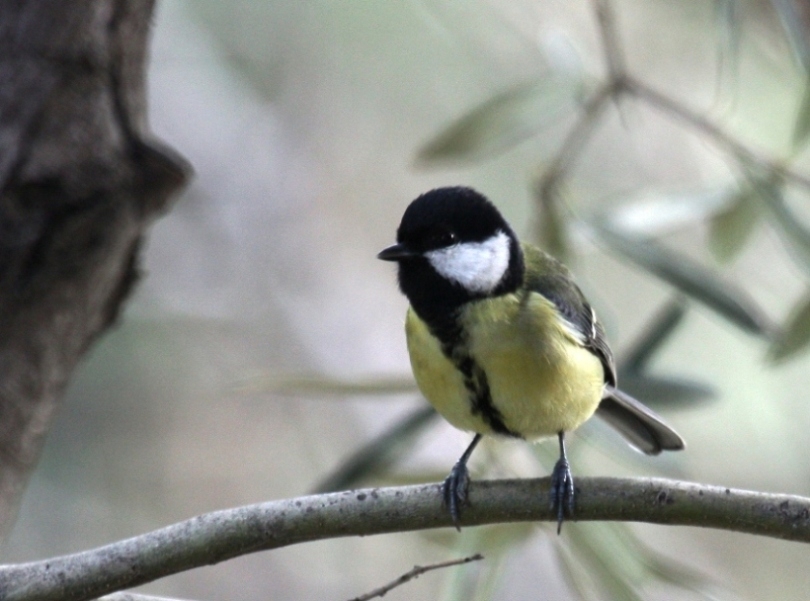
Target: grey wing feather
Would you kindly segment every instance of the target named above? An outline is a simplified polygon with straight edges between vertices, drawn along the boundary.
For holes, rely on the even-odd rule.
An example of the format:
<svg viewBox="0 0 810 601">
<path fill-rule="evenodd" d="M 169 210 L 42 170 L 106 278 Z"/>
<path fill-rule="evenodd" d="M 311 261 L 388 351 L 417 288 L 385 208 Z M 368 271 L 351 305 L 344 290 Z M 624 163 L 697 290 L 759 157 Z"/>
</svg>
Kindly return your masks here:
<svg viewBox="0 0 810 601">
<path fill-rule="evenodd" d="M 616 429 L 634 446 L 647 455 L 656 455 L 665 450 L 680 450 L 686 447 L 683 439 L 654 412 L 634 398 L 620 390 L 608 385 L 605 389 L 606 395 L 601 402 L 596 413 Z"/>
<path fill-rule="evenodd" d="M 593 335 L 587 341 L 586 346 L 595 354 L 600 358 L 605 372 L 604 378 L 607 385 L 614 387 L 617 385 L 617 377 L 615 364 L 612 352 L 607 342 L 606 335 L 602 324 L 598 320 L 595 313 L 591 307 L 586 303 L 591 314 L 592 329 Z"/>
<path fill-rule="evenodd" d="M 594 311 L 575 282 L 573 276 L 567 267 L 553 257 L 531 245 L 524 245 L 523 250 L 530 262 L 540 268 L 527 273 L 526 288 L 542 295 L 554 304 L 569 327 L 579 334 L 581 344 L 592 352 L 599 358 L 603 365 L 605 382 L 609 385 L 616 386 L 617 382 L 615 365 L 612 352 L 607 342 L 605 332 Z"/>
</svg>

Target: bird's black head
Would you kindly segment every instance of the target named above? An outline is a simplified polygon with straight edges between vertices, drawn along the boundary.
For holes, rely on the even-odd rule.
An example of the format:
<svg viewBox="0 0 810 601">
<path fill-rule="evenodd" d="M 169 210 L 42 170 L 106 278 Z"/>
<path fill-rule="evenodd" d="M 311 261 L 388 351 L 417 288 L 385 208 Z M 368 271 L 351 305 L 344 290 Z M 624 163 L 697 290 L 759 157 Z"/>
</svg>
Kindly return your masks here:
<svg viewBox="0 0 810 601">
<path fill-rule="evenodd" d="M 458 308 L 468 301 L 514 292 L 522 283 L 524 267 L 519 243 L 513 231 L 494 205 L 482 195 L 471 188 L 461 187 L 449 187 L 432 190 L 418 197 L 407 207 L 397 232 L 397 243 L 379 253 L 379 259 L 399 262 L 399 286 L 419 316 L 429 324 L 453 318 Z"/>
</svg>

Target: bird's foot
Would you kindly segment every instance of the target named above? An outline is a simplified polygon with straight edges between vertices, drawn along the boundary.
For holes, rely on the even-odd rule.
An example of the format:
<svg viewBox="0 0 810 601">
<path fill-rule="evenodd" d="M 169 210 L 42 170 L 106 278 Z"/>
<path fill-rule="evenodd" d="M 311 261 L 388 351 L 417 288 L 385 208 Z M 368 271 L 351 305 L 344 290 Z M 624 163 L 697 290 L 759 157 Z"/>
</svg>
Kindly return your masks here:
<svg viewBox="0 0 810 601">
<path fill-rule="evenodd" d="M 444 504 L 448 509 L 456 529 L 460 532 L 460 516 L 461 508 L 467 503 L 467 495 L 470 478 L 468 470 L 464 462 L 460 461 L 455 464 L 450 473 L 443 483 L 442 489 Z"/>
<path fill-rule="evenodd" d="M 567 514 L 570 519 L 574 514 L 574 509 L 575 491 L 573 477 L 567 460 L 563 455 L 557 462 L 552 473 L 551 482 L 551 510 L 556 513 L 557 519 L 557 533 L 560 534 L 563 522 Z"/>
</svg>

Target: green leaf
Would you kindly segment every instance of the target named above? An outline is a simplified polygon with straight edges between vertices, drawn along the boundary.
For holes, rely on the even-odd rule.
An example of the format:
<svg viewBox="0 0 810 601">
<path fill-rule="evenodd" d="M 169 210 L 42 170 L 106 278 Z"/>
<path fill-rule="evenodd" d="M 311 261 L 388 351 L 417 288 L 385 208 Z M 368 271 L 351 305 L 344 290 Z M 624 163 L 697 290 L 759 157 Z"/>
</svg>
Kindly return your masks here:
<svg viewBox="0 0 810 601">
<path fill-rule="evenodd" d="M 806 72 L 810 70 L 810 45 L 807 38 L 803 13 L 804 5 L 793 0 L 771 0 L 771 4 L 779 18 L 794 55 L 796 61 Z"/>
<path fill-rule="evenodd" d="M 553 550 L 555 551 L 562 574 L 568 584 L 576 594 L 578 599 L 585 601 L 597 601 L 599 598 L 596 591 L 597 587 L 593 575 L 586 565 L 581 562 L 580 558 L 570 551 L 566 545 L 558 544 L 553 546 Z"/>
<path fill-rule="evenodd" d="M 638 235 L 644 237 L 663 234 L 687 227 L 703 224 L 723 207 L 727 206 L 729 198 L 735 191 L 726 186 L 710 186 L 688 190 L 657 190 L 626 197 L 620 206 L 613 206 L 607 211 L 599 211 L 598 217 L 628 235 Z"/>
<path fill-rule="evenodd" d="M 738 84 L 741 54 L 740 50 L 743 28 L 742 19 L 743 8 L 738 0 L 714 0 L 715 16 L 715 28 L 717 43 L 717 80 L 715 84 L 717 90 L 730 90 L 733 95 L 739 95 Z"/>
<path fill-rule="evenodd" d="M 562 208 L 563 204 L 559 192 L 556 188 L 553 192 L 544 194 L 541 190 L 534 191 L 541 211 L 536 223 L 537 241 L 541 248 L 563 262 L 567 262 L 569 255 L 569 246 L 567 222 Z"/>
<path fill-rule="evenodd" d="M 609 524 L 595 523 L 588 525 L 587 531 L 577 524 L 568 525 L 568 537 L 571 553 L 586 566 L 586 570 L 600 593 L 600 598 L 604 598 L 629 601 L 634 600 L 640 601 L 644 598 L 638 590 L 644 575 L 643 565 L 638 558 L 615 534 Z"/>
<path fill-rule="evenodd" d="M 649 576 L 671 584 L 680 589 L 693 592 L 703 598 L 715 600 L 719 597 L 711 593 L 712 589 L 723 590 L 723 586 L 708 575 L 664 555 L 654 548 L 644 543 L 624 524 L 610 524 L 613 530 L 622 542 L 643 565 Z"/>
<path fill-rule="evenodd" d="M 709 577 L 669 558 L 640 542 L 626 524 L 592 523 L 585 529 L 577 527 L 570 528 L 568 534 L 570 548 L 565 551 L 572 556 L 585 568 L 579 575 L 597 584 L 600 599 L 626 600 L 647 598 L 642 593 L 643 585 L 666 582 L 683 591 L 689 591 L 707 599 L 716 599 L 709 590 L 718 587 Z M 570 557 L 566 563 L 572 563 Z"/>
<path fill-rule="evenodd" d="M 805 83 L 801 103 L 797 114 L 793 132 L 792 142 L 795 149 L 803 147 L 807 142 L 810 135 L 810 77 L 808 77 Z"/>
<path fill-rule="evenodd" d="M 681 323 L 686 312 L 686 301 L 681 295 L 677 295 L 674 299 L 670 300 L 654 317 L 652 323 L 647 326 L 639 339 L 635 341 L 625 355 L 619 367 L 620 371 L 639 373 L 645 370 L 649 362 L 662 347 Z"/>
<path fill-rule="evenodd" d="M 728 262 L 737 256 L 751 237 L 761 213 L 756 191 L 749 186 L 745 186 L 736 193 L 730 200 L 727 206 L 714 215 L 710 223 L 709 238 L 709 248 L 717 260 L 721 262 Z"/>
<path fill-rule="evenodd" d="M 595 231 L 603 242 L 616 252 L 670 284 L 687 295 L 715 311 L 728 320 L 746 331 L 763 336 L 769 336 L 771 327 L 761 311 L 744 291 L 731 283 L 722 281 L 719 275 L 686 257 L 663 247 L 648 239 L 625 235 L 612 228 L 591 222 Z"/>
<path fill-rule="evenodd" d="M 644 330 L 641 336 L 631 345 L 618 365 L 619 379 L 622 389 L 651 407 L 665 407 L 692 405 L 702 402 L 715 396 L 715 391 L 709 386 L 703 383 L 680 377 L 662 376 L 648 374 L 648 366 L 650 362 L 682 322 L 687 310 L 687 301 L 679 294 L 672 299 L 654 316 L 652 321 Z"/>
<path fill-rule="evenodd" d="M 715 397 L 716 393 L 712 387 L 704 383 L 681 377 L 631 374 L 620 374 L 619 380 L 622 390 L 654 409 L 666 407 L 668 409 L 695 406 Z"/>
<path fill-rule="evenodd" d="M 582 91 L 582 81 L 575 77 L 552 74 L 539 81 L 521 85 L 500 93 L 472 110 L 450 125 L 420 149 L 417 156 L 417 163 L 424 164 L 451 161 L 471 161 L 491 156 L 506 150 L 537 133 L 543 128 L 557 121 L 561 115 L 575 106 Z"/>
<path fill-rule="evenodd" d="M 448 572 L 445 591 L 441 598 L 447 601 L 483 601 L 493 599 L 500 583 L 509 571 L 504 568 L 512 554 L 519 553 L 526 542 L 536 530 L 524 524 L 500 524 L 473 528 L 463 528 L 460 535 L 453 533 L 451 538 L 444 538 L 452 547 L 454 554 L 466 556 L 481 552 L 486 561 L 470 563 Z M 437 536 L 444 535 L 442 531 L 423 531 L 422 535 L 428 540 L 436 540 Z M 450 528 L 443 531 L 450 532 Z"/>
<path fill-rule="evenodd" d="M 807 349 L 810 344 L 810 290 L 803 297 L 794 307 L 768 350 L 768 359 L 775 363 L 782 362 Z"/>
<path fill-rule="evenodd" d="M 438 415 L 431 406 L 426 406 L 407 415 L 382 434 L 362 447 L 349 457 L 331 474 L 319 483 L 314 492 L 314 494 L 349 489 L 357 486 L 359 482 L 383 472 L 407 451 L 411 451 L 413 447 L 413 439 L 425 429 Z"/>
<path fill-rule="evenodd" d="M 295 396 L 368 396 L 393 395 L 419 392 L 413 377 L 386 377 L 350 380 L 341 380 L 316 374 L 282 375 L 276 375 L 263 373 L 246 377 L 233 387 L 236 392 L 252 394 L 261 392 Z"/>
<path fill-rule="evenodd" d="M 782 184 L 772 178 L 757 177 L 749 174 L 749 181 L 766 208 L 770 216 L 783 235 L 779 237 L 786 245 L 791 254 L 800 266 L 807 271 L 810 271 L 810 230 L 796 218 L 785 203 Z"/>
</svg>

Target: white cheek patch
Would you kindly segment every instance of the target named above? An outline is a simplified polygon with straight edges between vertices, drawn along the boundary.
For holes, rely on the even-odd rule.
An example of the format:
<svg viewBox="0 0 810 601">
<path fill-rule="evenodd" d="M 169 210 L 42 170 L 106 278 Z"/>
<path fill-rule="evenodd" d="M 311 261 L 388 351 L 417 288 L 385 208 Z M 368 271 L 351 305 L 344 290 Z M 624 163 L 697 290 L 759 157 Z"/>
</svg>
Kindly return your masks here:
<svg viewBox="0 0 810 601">
<path fill-rule="evenodd" d="M 464 242 L 449 247 L 427 252 L 425 256 L 436 271 L 444 277 L 461 285 L 470 292 L 481 293 L 491 292 L 501 282 L 509 266 L 510 254 L 510 238 L 502 231 L 482 242 Z"/>
</svg>

